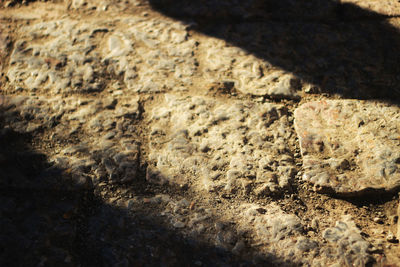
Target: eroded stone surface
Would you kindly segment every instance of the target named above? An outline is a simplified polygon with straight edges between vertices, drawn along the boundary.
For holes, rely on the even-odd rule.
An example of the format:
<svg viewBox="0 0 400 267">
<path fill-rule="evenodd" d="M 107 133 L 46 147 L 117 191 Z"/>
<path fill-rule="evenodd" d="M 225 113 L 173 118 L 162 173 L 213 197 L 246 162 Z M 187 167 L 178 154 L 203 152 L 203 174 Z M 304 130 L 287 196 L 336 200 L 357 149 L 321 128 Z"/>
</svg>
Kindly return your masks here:
<svg viewBox="0 0 400 267">
<path fill-rule="evenodd" d="M 23 37 L 16 41 L 15 45 L 10 57 L 10 65 L 6 74 L 11 84 L 18 88 L 24 89 L 28 91 L 42 91 L 55 93 L 86 92 L 101 91 L 104 87 L 105 70 L 101 65 L 101 58 L 93 51 L 95 47 L 94 35 L 100 29 L 89 23 L 83 23 L 79 24 L 79 21 L 67 19 L 62 20 L 41 22 L 34 24 L 21 27 L 20 31 Z"/>
<path fill-rule="evenodd" d="M 311 102 L 301 105 L 295 112 L 295 127 L 298 134 L 305 172 L 302 178 L 315 185 L 316 189 L 327 189 L 340 194 L 353 194 L 362 192 L 370 189 L 390 191 L 400 187 L 400 137 L 399 133 L 400 117 L 399 107 L 376 103 L 345 100 L 329 100 L 327 101 Z"/>
<path fill-rule="evenodd" d="M 337 259 L 334 266 L 344 266 L 342 265 L 358 266 L 360 267 L 365 266 L 369 263 L 371 259 L 369 251 L 370 244 L 361 237 L 360 231 L 355 224 L 349 217 L 345 217 L 342 221 L 337 221 L 335 227 L 329 228 L 324 231 L 322 235 L 332 246 L 332 248 L 329 248 L 323 252 L 330 255 Z"/>
<path fill-rule="evenodd" d="M 140 17 L 124 19 L 121 30 L 107 36 L 107 42 L 103 48 L 104 60 L 110 64 L 109 70 L 117 75 L 123 75 L 125 84 L 127 88 L 136 92 L 155 93 L 155 92 L 187 90 L 187 87 L 192 85 L 192 79 L 196 74 L 198 64 L 195 57 L 196 41 L 189 37 L 184 24 L 165 19 L 152 19 Z"/>
<path fill-rule="evenodd" d="M 286 259 L 293 263 L 298 265 L 305 264 L 311 264 L 311 266 L 342 266 L 346 265 L 353 266 L 365 266 L 370 260 L 369 243 L 362 238 L 360 231 L 355 225 L 351 218 L 346 217 L 341 221 L 336 222 L 336 226 L 324 230 L 322 236 L 329 244 L 322 244 L 315 238 L 307 237 L 305 227 L 302 221 L 298 216 L 284 212 L 280 207 L 274 204 L 266 206 L 261 206 L 253 204 L 246 204 L 241 207 L 241 211 L 240 229 L 254 231 L 256 234 L 254 241 L 258 244 L 268 244 L 270 248 L 268 252 Z"/>
<path fill-rule="evenodd" d="M 253 204 L 245 204 L 240 207 L 240 221 L 239 228 L 243 231 L 250 231 L 255 233 L 254 242 L 259 245 L 268 245 L 268 249 L 262 253 L 268 254 L 269 253 L 283 258 L 295 265 L 299 265 L 302 261 L 311 263 L 310 259 L 318 253 L 319 249 L 319 245 L 316 241 L 304 238 L 304 226 L 300 218 L 293 214 L 284 213 L 278 205 L 273 204 L 266 206 L 261 206 Z M 304 252 L 307 251 L 310 258 L 306 259 Z"/>
<path fill-rule="evenodd" d="M 193 83 L 191 79 L 196 73 L 196 60 L 194 56 L 196 45 L 194 40 L 188 40 L 188 36 L 183 24 L 165 20 L 141 18 L 136 16 L 119 22 L 111 21 L 94 21 L 88 23 L 67 19 L 37 23 L 19 28 L 21 36 L 15 45 L 10 60 L 7 76 L 11 84 L 17 88 L 33 91 L 41 90 L 54 93 L 65 93 L 76 92 L 85 93 L 102 91 L 105 87 L 107 80 L 122 76 L 126 88 L 135 92 L 142 92 L 151 93 L 172 90 L 184 90 Z M 111 31 L 111 26 L 121 26 L 121 30 Z"/>
<path fill-rule="evenodd" d="M 1 89 L 13 96 L 0 97 L 0 149 L 1 229 L 11 230 L 0 234 L 1 265 L 129 266 L 134 265 L 174 266 L 182 264 L 192 266 L 364 266 L 372 255 L 381 266 L 382 255 L 398 259 L 394 220 L 378 212 L 391 205 L 372 204 L 362 208 L 350 202 L 310 192 L 295 174 L 302 161 L 295 142 L 292 113 L 297 99 L 306 91 L 310 99 L 331 98 L 319 92 L 328 91 L 342 96 L 380 98 L 385 87 L 390 98 L 398 91 L 398 19 L 368 19 L 373 13 L 360 9 L 336 9 L 338 1 L 213 1 L 157 1 L 167 3 L 159 14 L 147 5 L 146 0 L 80 0 L 28 1 L 16 0 L 16 8 L 4 8 L 1 12 L 2 21 L 0 37 Z M 369 158 L 365 149 L 381 151 L 380 142 L 393 122 L 398 125 L 397 108 L 378 104 L 373 110 L 359 102 L 350 115 L 337 116 L 350 131 L 354 114 L 361 118 L 357 132 L 349 133 L 343 130 L 335 137 L 340 145 L 329 155 L 319 149 L 333 140 L 311 149 L 304 156 L 307 175 L 312 173 L 317 161 L 322 163 L 321 172 L 354 178 L 369 166 L 380 169 L 377 161 L 394 160 L 392 153 L 398 149 L 392 142 L 388 153 L 374 154 Z M 303 116 L 303 124 L 317 134 L 334 133 L 343 126 L 330 128 L 324 124 L 325 118 Z M 362 234 L 350 219 L 338 220 L 342 213 L 353 215 Z M 346 157 L 353 145 L 365 150 Z M 355 193 L 354 184 L 339 186 L 337 191 L 350 189 Z M 384 173 L 389 178 L 394 167 L 386 163 Z M 372 10 L 391 1 L 373 2 Z M 358 160 L 366 162 L 362 169 L 353 164 Z M 374 245 L 370 254 L 367 240 Z"/>
<path fill-rule="evenodd" d="M 233 46 L 222 40 L 212 38 L 208 38 L 202 42 L 201 48 L 205 50 L 205 58 L 199 60 L 202 63 L 204 76 L 210 82 L 229 80 L 234 82 L 235 88 L 244 94 L 248 94 L 258 96 L 268 95 L 275 98 L 280 98 L 299 99 L 298 91 L 301 87 L 300 79 L 294 75 L 280 68 L 274 67 L 267 61 L 250 54 L 243 49 Z M 243 28 L 238 27 L 244 30 L 247 26 L 243 23 Z"/>
<path fill-rule="evenodd" d="M 294 160 L 289 143 L 292 133 L 289 125 L 287 111 L 284 106 L 270 103 L 258 104 L 245 101 L 220 101 L 205 97 L 187 97 L 181 98 L 166 94 L 164 103 L 152 110 L 151 129 L 149 138 L 150 146 L 149 165 L 147 177 L 150 181 L 161 183 L 167 182 L 179 184 L 192 184 L 208 190 L 224 189 L 230 192 L 253 192 L 260 196 L 279 191 L 284 188 L 290 188 L 292 180 L 297 171 L 294 165 Z"/>
</svg>

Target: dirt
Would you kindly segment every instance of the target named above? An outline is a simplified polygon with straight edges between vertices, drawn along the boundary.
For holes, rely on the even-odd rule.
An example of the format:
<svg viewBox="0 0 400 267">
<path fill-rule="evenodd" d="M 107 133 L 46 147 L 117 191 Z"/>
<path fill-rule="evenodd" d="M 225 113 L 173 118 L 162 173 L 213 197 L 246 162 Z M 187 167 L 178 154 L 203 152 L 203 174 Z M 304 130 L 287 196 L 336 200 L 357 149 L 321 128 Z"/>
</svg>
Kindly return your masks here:
<svg viewBox="0 0 400 267">
<path fill-rule="evenodd" d="M 298 216 L 305 226 L 304 236 L 316 240 L 322 244 L 326 243 L 319 230 L 312 225 L 313 220 L 317 219 L 320 230 L 330 227 L 344 215 L 350 215 L 361 232 L 361 236 L 371 244 L 371 257 L 370 266 L 400 266 L 400 248 L 398 239 L 390 242 L 386 239 L 389 231 L 400 236 L 397 232 L 399 196 L 397 192 L 348 198 L 314 192 L 312 185 L 301 180 L 302 166 L 302 157 L 295 157 L 295 163 L 298 173 L 290 187 L 275 195 L 257 196 L 252 194 L 218 191 L 208 193 L 200 192 L 189 183 L 181 185 L 153 184 L 146 181 L 146 170 L 149 164 L 147 157 L 150 153 L 149 148 L 149 137 L 151 122 L 151 110 L 160 105 L 165 97 L 163 92 L 138 94 L 141 116 L 134 124 L 136 142 L 140 144 L 139 173 L 135 181 L 125 184 L 103 182 L 92 189 L 87 189 L 62 196 L 52 196 L 32 195 L 23 191 L 18 192 L 17 203 L 24 203 L 20 198 L 45 199 L 45 204 L 71 197 L 78 207 L 61 215 L 75 228 L 71 244 L 66 247 L 71 250 L 72 260 L 62 262 L 67 266 L 94 266 L 98 264 L 107 266 L 112 264 L 99 259 L 106 253 L 97 247 L 98 237 L 89 237 L 90 220 L 99 217 L 100 211 L 106 207 L 112 210 L 108 216 L 122 216 L 125 221 L 114 218 L 117 224 L 136 225 L 143 232 L 132 240 L 124 238 L 124 232 L 108 233 L 115 236 L 116 240 L 126 240 L 128 249 L 123 249 L 131 257 L 119 266 L 142 266 L 164 264 L 164 266 L 203 264 L 203 266 L 225 264 L 233 266 L 241 264 L 258 265 L 254 255 L 262 251 L 253 241 L 253 233 L 243 234 L 247 248 L 239 255 L 215 252 L 213 241 L 209 238 L 218 232 L 213 226 L 218 222 L 223 222 L 227 228 L 235 228 L 234 218 L 239 207 L 244 203 L 251 203 L 266 206 L 272 203 L 278 205 L 284 212 Z M 85 21 L 100 20 L 108 14 L 84 8 L 72 9 L 70 1 L 6 1 L 1 3 L 0 20 L 1 94 L 11 96 L 23 94 L 10 84 L 5 74 L 9 63 L 9 57 L 15 43 L 19 38 L 17 29 L 25 25 L 65 17 L 75 17 Z M 64 148 L 90 138 L 84 131 L 77 131 L 66 140 L 54 141 L 52 130 L 44 129 L 22 139 L 20 136 L 2 141 L 1 157 L 6 157 L 16 151 L 30 151 L 43 155 L 45 159 L 36 157 L 30 162 L 9 162 L 8 169 L 19 169 L 22 165 L 32 165 L 33 170 L 28 169 L 24 172 L 34 176 L 37 163 L 40 170 L 44 170 L 49 158 Z M 300 92 L 301 100 L 278 99 L 268 96 L 249 96 L 220 82 L 210 84 L 200 77 L 195 77 L 192 81 L 194 85 L 187 91 L 175 94 L 179 96 L 192 96 L 201 95 L 222 101 L 232 100 L 269 102 L 283 104 L 291 117 L 296 108 L 306 102 L 329 99 L 341 99 L 341 96 L 322 92 L 310 93 Z M 188 214 L 199 207 L 203 210 L 213 210 L 212 215 L 204 223 L 208 231 L 195 237 L 192 243 L 188 242 L 188 231 L 175 229 L 161 215 L 169 204 L 153 203 L 151 199 L 158 194 L 164 194 L 177 201 L 184 198 L 189 201 Z M 119 4 L 121 8 L 120 20 L 131 15 L 146 13 L 146 17 L 163 18 L 163 15 L 151 9 L 145 2 L 139 6 Z M 87 94 L 65 93 L 63 97 L 73 96 L 78 98 L 103 99 L 111 94 L 105 89 L 97 92 Z M 191 29 L 188 34 L 199 40 L 210 37 Z M 123 78 L 112 75 L 106 78 L 106 83 L 123 82 Z M 300 153 L 297 136 L 289 145 L 291 150 Z M 63 261 L 47 259 L 41 266 L 49 266 Z M 7 262 L 10 266 L 17 262 L 21 265 L 30 265 L 29 258 L 24 258 L 25 262 L 13 261 Z M 141 199 L 129 207 L 128 212 L 123 206 L 132 199 Z M 200 45 L 196 52 L 201 59 L 204 48 Z M 147 231 L 159 233 L 154 236 L 146 237 Z M 7 195 L 8 187 L 2 186 L 1 191 Z M 40 96 L 52 95 L 52 92 L 44 93 L 38 92 Z M 260 264 L 266 264 L 270 259 L 263 258 Z M 62 172 L 61 176 L 68 176 L 68 169 Z M 102 39 L 104 34 L 100 33 L 95 38 Z M 27 216 L 31 216 L 29 209 L 25 209 Z M 114 28 L 124 27 L 123 22 Z M 23 148 L 15 148 L 22 142 Z M 2 131 L 9 127 L 3 124 Z M 278 260 L 274 259 L 274 263 L 279 265 Z M 289 125 L 293 127 L 293 120 Z"/>
</svg>

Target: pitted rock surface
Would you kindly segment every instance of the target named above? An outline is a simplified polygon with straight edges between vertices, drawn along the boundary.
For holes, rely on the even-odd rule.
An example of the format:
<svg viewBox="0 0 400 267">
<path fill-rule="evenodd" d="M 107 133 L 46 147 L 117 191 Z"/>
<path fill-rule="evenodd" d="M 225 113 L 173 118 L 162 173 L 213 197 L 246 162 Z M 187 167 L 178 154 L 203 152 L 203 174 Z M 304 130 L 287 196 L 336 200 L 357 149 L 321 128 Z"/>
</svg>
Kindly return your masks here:
<svg viewBox="0 0 400 267">
<path fill-rule="evenodd" d="M 337 221 L 335 227 L 330 227 L 324 230 L 322 234 L 324 240 L 329 242 L 329 245 L 323 245 L 322 242 L 315 238 L 310 238 L 306 233 L 306 227 L 298 216 L 286 213 L 277 205 L 262 206 L 251 204 L 245 204 L 239 208 L 240 213 L 243 218 L 240 225 L 241 230 L 254 228 L 256 233 L 255 240 L 256 244 L 271 244 L 269 252 L 290 260 L 298 265 L 307 264 L 314 266 L 343 266 L 347 265 L 360 266 L 366 266 L 371 260 L 369 251 L 371 245 L 360 235 L 360 231 L 349 216 L 345 216 L 341 221 Z"/>
<path fill-rule="evenodd" d="M 399 204 L 397 195 L 399 188 L 399 72 L 400 20 L 397 16 L 400 4 L 393 0 L 312 0 L 308 1 L 166 0 L 7 0 L 0 3 L 0 227 L 0 266 L 374 266 L 393 266 L 399 263 Z"/>
<path fill-rule="evenodd" d="M 398 19 L 387 17 L 375 10 L 359 8 L 356 4 L 341 5 L 339 1 L 324 1 L 316 0 L 304 2 L 286 0 L 282 1 L 254 1 L 238 2 L 231 8 L 226 7 L 232 1 L 199 1 L 183 2 L 171 0 L 149 0 L 150 4 L 157 10 L 166 15 L 186 22 L 195 30 L 201 33 L 199 50 L 204 49 L 203 55 L 199 54 L 199 69 L 203 70 L 203 76 L 208 79 L 222 79 L 234 81 L 238 90 L 245 94 L 256 95 L 266 95 L 276 98 L 297 99 L 301 97 L 300 91 L 328 92 L 352 98 L 373 99 L 377 96 L 387 98 L 400 97 L 397 75 L 399 68 L 397 63 L 400 59 L 396 49 L 400 42 L 398 38 Z M 381 1 L 383 6 L 398 5 L 390 1 Z M 371 1 L 363 1 L 364 7 Z M 374 43 L 370 38 L 380 41 Z M 208 38 L 202 38 L 204 33 Z"/>
<path fill-rule="evenodd" d="M 52 93 L 69 93 L 74 92 L 85 93 L 102 91 L 106 85 L 106 80 L 123 76 L 124 87 L 135 92 L 145 92 L 150 93 L 174 90 L 186 90 L 192 83 L 191 79 L 196 73 L 196 60 L 193 55 L 196 48 L 195 41 L 188 38 L 184 25 L 170 21 L 164 21 L 139 17 L 130 17 L 121 21 L 97 21 L 83 22 L 67 19 L 39 23 L 19 28 L 22 38 L 16 42 L 14 49 L 11 55 L 7 75 L 10 83 L 21 90 L 35 91 L 39 89 Z M 123 25 L 123 31 L 114 31 L 112 27 Z"/>
<path fill-rule="evenodd" d="M 362 236 L 360 235 L 360 231 L 352 220 L 346 216 L 341 221 L 337 221 L 334 227 L 326 229 L 323 233 L 323 238 L 329 242 L 333 247 L 323 252 L 335 255 L 340 258 L 339 262 L 335 263 L 335 266 L 351 265 L 356 266 L 366 266 L 370 260 L 369 250 L 370 244 L 364 240 Z"/>
<path fill-rule="evenodd" d="M 316 190 L 328 189 L 339 194 L 355 194 L 370 190 L 383 190 L 390 191 L 399 188 L 400 184 L 400 134 L 399 130 L 400 120 L 400 108 L 383 104 L 344 100 L 326 100 L 315 102 L 311 102 L 301 105 L 295 112 L 295 127 L 298 134 L 305 172 L 302 179 L 315 185 Z"/>
<path fill-rule="evenodd" d="M 233 46 L 225 41 L 214 38 L 207 38 L 200 47 L 205 53 L 205 57 L 200 58 L 200 63 L 203 67 L 203 75 L 210 83 L 218 81 L 229 81 L 234 83 L 234 87 L 241 93 L 256 96 L 263 96 L 268 95 L 274 98 L 280 98 L 297 99 L 301 97 L 298 92 L 301 88 L 301 82 L 299 78 L 292 74 L 279 68 L 272 66 L 268 61 L 260 59 L 250 54 L 244 49 Z M 236 26 L 241 30 L 246 31 L 248 25 L 244 24 Z M 258 38 L 256 35 L 252 37 Z"/>
<path fill-rule="evenodd" d="M 123 20 L 123 30 L 107 35 L 107 41 L 103 51 L 105 63 L 110 64 L 109 68 L 111 72 L 117 75 L 123 75 L 125 84 L 128 89 L 137 92 L 154 93 L 156 92 L 185 90 L 192 85 L 192 78 L 197 74 L 197 62 L 195 57 L 196 47 L 195 40 L 189 37 L 184 24 L 172 21 L 139 17 L 130 17 Z"/>
<path fill-rule="evenodd" d="M 28 26 L 24 26 L 19 29 L 23 36 L 15 43 L 14 48 L 9 61 L 10 66 L 7 73 L 7 77 L 12 85 L 23 90 L 32 91 L 42 90 L 52 93 L 86 92 L 101 91 L 104 86 L 104 81 L 105 71 L 100 65 L 102 60 L 93 50 L 95 46 L 93 39 L 95 34 L 99 29 L 88 23 L 79 24 L 76 20 L 65 19 L 55 21 L 41 22 Z"/>
<path fill-rule="evenodd" d="M 281 142 L 291 138 L 294 134 L 289 125 L 287 110 L 283 105 L 277 105 L 268 103 L 260 104 L 244 101 L 220 101 L 205 97 L 191 97 L 179 98 L 166 94 L 164 104 L 156 107 L 152 110 L 149 160 L 152 164 L 148 166 L 148 180 L 160 183 L 168 182 L 182 185 L 191 184 L 203 189 L 212 191 L 224 189 L 229 192 L 255 193 L 261 195 L 268 195 L 291 187 L 293 179 L 297 172 L 294 163 L 293 153 L 287 142 Z"/>
</svg>

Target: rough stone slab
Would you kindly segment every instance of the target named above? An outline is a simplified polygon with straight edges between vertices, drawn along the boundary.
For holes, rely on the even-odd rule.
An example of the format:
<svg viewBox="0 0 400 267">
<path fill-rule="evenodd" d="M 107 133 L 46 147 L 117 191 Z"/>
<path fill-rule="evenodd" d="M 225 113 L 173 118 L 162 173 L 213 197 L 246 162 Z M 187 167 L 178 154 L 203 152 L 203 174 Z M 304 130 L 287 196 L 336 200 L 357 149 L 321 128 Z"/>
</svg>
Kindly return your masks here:
<svg viewBox="0 0 400 267">
<path fill-rule="evenodd" d="M 292 151 L 289 145 L 293 133 L 290 127 L 285 106 L 270 103 L 258 104 L 247 101 L 222 101 L 206 97 L 176 97 L 172 95 L 166 95 L 164 103 L 154 108 L 150 122 L 150 132 L 149 141 L 150 149 L 147 179 L 152 182 L 185 185 L 192 185 L 201 190 L 223 190 L 244 194 L 268 195 L 289 187 L 296 172 Z"/>
<path fill-rule="evenodd" d="M 244 204 L 237 209 L 241 212 L 238 216 L 238 226 L 240 230 L 252 233 L 254 237 L 255 244 L 267 247 L 265 254 L 270 253 L 299 266 L 301 262 L 306 262 L 311 263 L 316 254 L 319 250 L 320 244 L 314 240 L 305 238 L 303 234 L 304 232 L 304 226 L 301 220 L 298 216 L 284 212 L 277 204 L 273 203 L 266 206 L 262 206 L 254 204 Z"/>
<path fill-rule="evenodd" d="M 129 0 L 125 1 L 105 0 L 71 0 L 69 6 L 68 4 L 69 9 L 73 10 L 77 12 L 87 11 L 108 12 L 121 12 L 121 10 L 125 10 L 130 7 L 136 8 L 142 4 L 143 0 Z"/>
<path fill-rule="evenodd" d="M 198 31 L 206 34 L 210 37 L 200 39 L 199 51 L 203 52 L 204 56 L 199 58 L 203 73 L 203 77 L 211 81 L 232 80 L 235 84 L 235 88 L 244 94 L 259 95 L 269 95 L 274 97 L 295 99 L 299 97 L 299 90 L 304 90 L 309 86 L 315 87 L 315 92 L 330 92 L 352 98 L 362 99 L 387 97 L 392 99 L 400 96 L 397 79 L 399 55 L 397 47 L 400 43 L 399 34 L 394 21 L 359 20 L 361 21 L 342 21 L 335 23 L 331 28 L 318 21 L 296 22 L 267 21 L 253 22 L 239 22 L 232 25 L 228 24 L 217 23 L 207 29 L 199 27 Z M 371 42 L 370 37 L 377 41 Z"/>
<path fill-rule="evenodd" d="M 204 77 L 211 82 L 228 80 L 234 82 L 235 88 L 244 94 L 259 96 L 263 96 L 268 95 L 272 97 L 279 98 L 298 99 L 299 95 L 297 91 L 301 88 L 300 79 L 294 75 L 279 68 L 271 65 L 268 61 L 251 54 L 244 49 L 230 45 L 225 41 L 210 37 L 206 39 L 202 40 L 202 48 L 205 52 L 205 57 L 200 62 L 203 67 Z M 271 44 L 270 48 L 274 47 Z"/>
<path fill-rule="evenodd" d="M 378 190 L 391 191 L 400 187 L 400 111 L 399 107 L 378 103 L 347 100 L 330 100 L 305 103 L 295 110 L 295 128 L 298 134 L 303 161 L 304 172 L 303 179 L 315 185 L 316 190 L 327 190 L 335 193 L 348 195 L 361 193 L 371 190 Z"/>
<path fill-rule="evenodd" d="M 348 217 L 344 217 L 342 221 L 337 221 L 335 227 L 327 228 L 322 234 L 324 239 L 327 240 L 332 247 L 323 250 L 323 252 L 326 256 L 325 260 L 329 260 L 329 256 L 337 259 L 334 266 L 355 266 L 362 267 L 367 265 L 371 261 L 371 257 L 369 251 L 370 244 L 364 240 L 360 233 L 361 232 L 356 226 L 354 222 Z"/>
<path fill-rule="evenodd" d="M 35 23 L 18 29 L 19 37 L 11 54 L 7 75 L 11 85 L 20 90 L 50 92 L 54 94 L 63 93 L 82 93 L 99 92 L 108 86 L 109 80 L 118 77 L 123 77 L 123 88 L 136 92 L 150 93 L 173 90 L 183 90 L 192 85 L 192 77 L 196 74 L 197 64 L 194 55 L 196 44 L 194 40 L 188 38 L 188 34 L 184 25 L 170 20 L 148 19 L 136 16 L 121 21 L 100 21 L 82 22 L 78 20 L 65 19 Z"/>
<path fill-rule="evenodd" d="M 336 226 L 325 229 L 322 233 L 322 237 L 329 242 L 322 242 L 315 237 L 310 237 L 306 235 L 306 227 L 300 217 L 283 211 L 277 204 L 273 203 L 265 206 L 253 204 L 244 204 L 238 208 L 238 226 L 241 231 L 253 232 L 255 244 L 266 246 L 266 252 L 281 257 L 297 266 L 304 264 L 311 266 L 356 266 L 360 267 L 365 266 L 369 262 L 371 258 L 369 250 L 370 244 L 361 237 L 360 231 L 350 217 L 345 217 L 341 220 L 336 222 Z"/>
<path fill-rule="evenodd" d="M 196 47 L 196 42 L 188 34 L 185 24 L 166 19 L 161 19 L 137 17 L 132 17 L 123 21 L 118 30 L 113 33 L 106 36 L 106 44 L 101 48 L 104 60 L 110 64 L 108 68 L 110 72 L 124 76 L 124 83 L 128 89 L 136 92 L 151 93 L 167 91 L 178 91 L 183 90 L 192 85 L 193 76 L 196 76 L 198 63 L 195 57 Z"/>
<path fill-rule="evenodd" d="M 20 37 L 15 43 L 13 51 L 11 53 L 8 70 L 6 74 L 11 84 L 18 88 L 29 91 L 42 91 L 56 93 L 85 92 L 100 91 L 104 88 L 106 72 L 101 63 L 101 58 L 97 56 L 94 50 L 96 43 L 94 38 L 99 26 L 95 26 L 88 23 L 80 23 L 76 20 L 64 19 L 61 20 L 40 22 L 25 26 L 18 29 Z"/>
</svg>

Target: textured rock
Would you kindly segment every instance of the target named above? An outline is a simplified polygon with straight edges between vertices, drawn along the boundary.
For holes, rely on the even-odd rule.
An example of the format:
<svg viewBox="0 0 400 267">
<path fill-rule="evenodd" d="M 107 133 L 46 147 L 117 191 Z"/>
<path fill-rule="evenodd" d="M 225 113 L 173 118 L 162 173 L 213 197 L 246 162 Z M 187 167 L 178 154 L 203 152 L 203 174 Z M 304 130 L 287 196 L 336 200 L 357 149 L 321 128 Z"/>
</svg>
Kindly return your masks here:
<svg viewBox="0 0 400 267">
<path fill-rule="evenodd" d="M 96 46 L 95 41 L 96 27 L 85 23 L 79 24 L 79 21 L 66 19 L 62 20 L 41 22 L 19 28 L 21 37 L 15 44 L 14 49 L 11 54 L 7 75 L 12 85 L 23 88 L 29 91 L 42 91 L 56 93 L 83 92 L 100 91 L 104 88 L 104 80 L 105 74 L 104 70 L 100 65 L 100 59 L 93 50 Z"/>
<path fill-rule="evenodd" d="M 206 48 L 206 59 L 200 63 L 204 66 L 204 76 L 211 82 L 226 80 L 234 81 L 234 87 L 242 93 L 257 96 L 261 96 L 268 95 L 277 98 L 284 98 L 295 99 L 299 98 L 298 90 L 301 89 L 300 79 L 296 78 L 295 75 L 291 74 L 273 66 L 267 61 L 251 55 L 243 49 L 237 47 L 233 47 L 224 41 L 211 38 L 208 38 L 202 42 L 202 47 Z"/>
<path fill-rule="evenodd" d="M 189 184 L 194 185 L 200 189 L 215 190 L 223 189 L 227 191 L 247 194 L 255 190 L 260 196 L 278 192 L 285 188 L 289 188 L 296 171 L 291 150 L 288 143 L 293 134 L 289 126 L 285 106 L 267 103 L 257 104 L 251 102 L 227 101 L 223 102 L 205 97 L 192 97 L 180 98 L 170 95 L 165 95 L 165 103 L 153 109 L 151 121 L 150 151 L 149 158 L 150 162 L 147 174 L 147 179 L 156 183 Z"/>
<path fill-rule="evenodd" d="M 123 29 L 119 30 L 108 36 L 106 47 L 102 49 L 104 57 L 104 61 L 109 64 L 108 68 L 110 72 L 116 75 L 123 75 L 123 79 L 126 87 L 135 92 L 151 93 L 175 90 L 183 90 L 188 86 L 192 85 L 192 81 L 190 78 L 196 74 L 197 64 L 194 55 L 196 49 L 196 45 L 195 41 L 189 38 L 185 25 L 167 20 L 151 19 L 140 17 L 132 17 L 129 19 L 124 19 Z"/>
<path fill-rule="evenodd" d="M 377 18 L 375 13 L 351 5 L 339 6 L 339 2 L 352 2 L 370 10 L 396 15 L 394 1 L 277 0 L 122 0 L 7 0 L 0 11 L 0 87 L 3 95 L 0 100 L 0 230 L 0 266 L 24 265 L 47 266 L 301 266 L 368 266 L 369 256 L 367 240 L 373 242 L 372 253 L 377 265 L 399 263 L 395 236 L 398 217 L 392 215 L 395 201 L 374 196 L 364 200 L 366 207 L 355 205 L 360 199 L 354 197 L 352 202 L 313 194 L 298 178 L 303 177 L 319 188 L 342 194 L 356 194 L 369 189 L 355 186 L 359 182 L 387 183 L 373 188 L 379 190 L 394 190 L 398 172 L 398 107 L 357 101 L 340 101 L 338 115 L 339 127 L 330 127 L 329 108 L 318 113 L 300 106 L 300 125 L 313 133 L 301 139 L 302 159 L 296 144 L 293 113 L 301 96 L 311 99 L 352 98 L 379 98 L 387 96 L 395 102 L 399 84 L 398 33 L 399 18 Z M 335 223 L 342 212 L 356 217 L 363 234 L 346 218 Z M 340 187 L 333 181 L 335 177 L 341 177 Z M 314 136 L 322 136 L 328 140 L 313 140 Z M 305 169 L 296 173 L 303 160 Z"/>
<path fill-rule="evenodd" d="M 289 261 L 294 264 L 299 265 L 306 263 L 312 266 L 365 266 L 371 259 L 369 249 L 370 245 L 360 236 L 360 231 L 355 225 L 353 221 L 347 217 L 340 221 L 336 222 L 336 226 L 326 229 L 322 234 L 323 238 L 329 243 L 320 243 L 317 239 L 306 236 L 304 226 L 301 219 L 296 215 L 283 212 L 281 208 L 275 204 L 271 204 L 266 206 L 260 206 L 252 204 L 245 204 L 240 207 L 241 214 L 240 217 L 239 229 L 256 233 L 255 234 L 254 242 L 259 245 L 264 244 L 268 244 L 268 248 L 265 252 L 272 253 Z"/>
<path fill-rule="evenodd" d="M 10 59 L 9 67 L 6 74 L 12 85 L 30 91 L 42 91 L 56 93 L 85 93 L 102 91 L 105 87 L 107 78 L 118 77 L 122 76 L 126 88 L 133 91 L 151 93 L 170 90 L 181 90 L 193 83 L 190 78 L 196 74 L 196 61 L 193 55 L 196 45 L 194 40 L 189 40 L 184 25 L 175 22 L 133 17 L 123 21 L 123 30 L 110 32 L 108 25 L 119 23 L 115 22 L 94 21 L 90 24 L 68 19 L 42 22 L 19 28 L 20 36 L 14 47 Z"/>
<path fill-rule="evenodd" d="M 400 187 L 400 137 L 399 133 L 400 117 L 399 107 L 370 102 L 362 102 L 347 100 L 330 100 L 328 101 L 312 102 L 304 104 L 295 110 L 295 127 L 298 134 L 303 161 L 304 172 L 303 179 L 315 185 L 315 189 L 320 190 L 326 189 L 339 194 L 355 194 L 370 190 L 381 190 L 390 191 Z"/>
<path fill-rule="evenodd" d="M 321 245 L 317 241 L 305 237 L 303 224 L 300 218 L 293 214 L 285 213 L 277 204 L 272 204 L 265 206 L 261 206 L 253 204 L 243 204 L 240 208 L 241 212 L 239 216 L 241 218 L 239 228 L 242 231 L 248 231 L 254 233 L 254 242 L 259 245 L 267 245 L 267 249 L 263 253 L 272 253 L 296 265 L 301 265 L 301 262 L 311 264 L 318 254 Z"/>
<path fill-rule="evenodd" d="M 323 233 L 323 238 L 329 242 L 332 246 L 332 249 L 328 249 L 321 252 L 327 255 L 326 259 L 329 259 L 329 255 L 340 259 L 335 266 L 360 266 L 358 267 L 366 266 L 371 259 L 369 254 L 369 250 L 370 244 L 362 238 L 360 234 L 360 230 L 355 226 L 355 223 L 346 217 L 341 221 L 337 221 L 335 227 L 330 228 L 326 229 Z"/>
<path fill-rule="evenodd" d="M 193 29 L 201 33 L 199 37 L 199 51 L 203 52 L 205 56 L 199 56 L 200 69 L 204 72 L 203 77 L 213 81 L 233 80 L 238 90 L 246 94 L 259 95 L 269 95 L 293 99 L 300 98 L 297 91 L 305 87 L 306 91 L 317 93 L 322 91 L 342 95 L 348 98 L 374 99 L 382 97 L 392 99 L 400 96 L 397 79 L 399 55 L 397 48 L 400 43 L 398 31 L 399 19 L 371 20 L 363 18 L 376 17 L 377 13 L 352 5 L 340 6 L 337 1 L 248 1 L 237 1 L 229 6 L 229 1 L 201 1 L 153 0 L 154 6 L 163 13 L 193 25 Z M 209 22 L 204 24 L 204 18 Z"/>
</svg>

